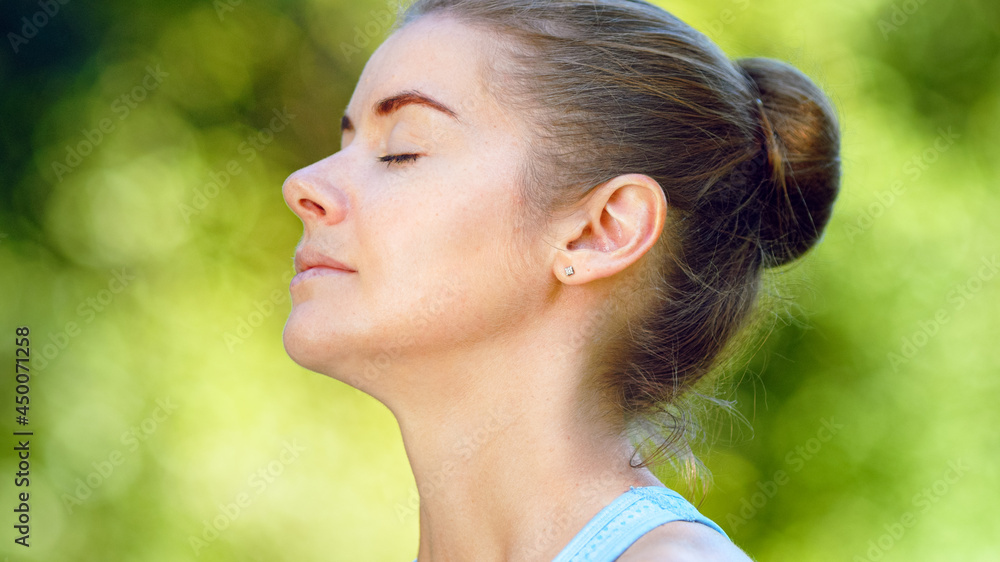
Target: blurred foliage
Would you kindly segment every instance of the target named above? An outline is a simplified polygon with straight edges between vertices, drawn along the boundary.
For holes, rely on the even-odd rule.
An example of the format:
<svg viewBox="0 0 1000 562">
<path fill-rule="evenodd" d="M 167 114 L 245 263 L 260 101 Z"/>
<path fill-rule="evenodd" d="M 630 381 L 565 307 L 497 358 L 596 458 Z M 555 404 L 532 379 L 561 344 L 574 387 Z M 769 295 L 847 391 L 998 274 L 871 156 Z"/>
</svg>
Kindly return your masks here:
<svg viewBox="0 0 1000 562">
<path fill-rule="evenodd" d="M 14 545 L 11 437 L 0 465 L 5 534 L 0 551 L 15 560 L 412 560 L 418 539 L 414 484 L 394 421 L 386 409 L 362 393 L 296 366 L 284 353 L 280 335 L 288 308 L 289 260 L 302 226 L 284 205 L 279 187 L 290 172 L 338 150 L 340 117 L 368 56 L 388 30 L 379 15 L 387 3 L 308 0 L 65 3 L 45 0 L 0 5 L 5 44 L 0 51 L 2 186 L 0 190 L 0 258 L 3 331 L 29 324 L 36 361 L 32 382 L 31 549 Z M 701 452 L 716 481 L 701 508 L 758 560 L 995 560 L 993 499 L 1000 493 L 997 325 L 1000 277 L 988 266 L 1000 253 L 1000 193 L 1000 5 L 990 0 L 898 1 L 681 0 L 660 4 L 709 35 L 733 56 L 770 56 L 790 61 L 818 81 L 834 98 L 843 122 L 844 188 L 825 239 L 806 259 L 769 280 L 794 298 L 779 311 L 777 326 L 730 388 L 750 427 L 719 416 L 714 446 Z M 12 404 L 13 384 L 0 385 L 0 404 Z M 3 427 L 14 432 L 14 412 L 3 409 Z M 4 336 L 3 357 L 13 357 L 13 338 Z"/>
</svg>

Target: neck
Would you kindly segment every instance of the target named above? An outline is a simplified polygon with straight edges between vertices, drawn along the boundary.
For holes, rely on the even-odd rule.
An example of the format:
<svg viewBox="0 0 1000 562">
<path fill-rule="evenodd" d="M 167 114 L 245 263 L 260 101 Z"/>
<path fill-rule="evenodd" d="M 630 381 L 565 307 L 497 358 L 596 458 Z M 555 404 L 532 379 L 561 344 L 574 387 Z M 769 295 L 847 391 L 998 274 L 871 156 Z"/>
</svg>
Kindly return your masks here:
<svg viewBox="0 0 1000 562">
<path fill-rule="evenodd" d="M 566 334 L 568 330 L 539 325 L 536 329 L 434 359 L 405 365 L 404 389 L 396 388 L 391 400 L 383 401 L 396 416 L 419 492 L 420 562 L 459 560 L 551 560 L 596 513 L 631 486 L 662 485 L 649 470 L 629 467 L 632 448 L 619 429 L 606 424 L 579 382 L 583 362 L 580 357 L 552 352 L 563 342 L 553 341 L 553 334 Z"/>
</svg>

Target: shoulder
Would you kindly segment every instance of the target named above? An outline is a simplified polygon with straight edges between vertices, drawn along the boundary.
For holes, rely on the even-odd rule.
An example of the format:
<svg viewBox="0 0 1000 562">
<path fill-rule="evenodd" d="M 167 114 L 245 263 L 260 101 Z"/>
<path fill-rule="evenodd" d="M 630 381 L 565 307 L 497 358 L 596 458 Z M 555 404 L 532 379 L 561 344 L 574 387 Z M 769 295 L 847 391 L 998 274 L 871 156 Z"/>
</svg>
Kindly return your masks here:
<svg viewBox="0 0 1000 562">
<path fill-rule="evenodd" d="M 675 521 L 658 526 L 642 536 L 625 551 L 617 560 L 623 562 L 753 562 L 746 554 L 728 539 L 713 529 L 700 523 L 681 521 Z"/>
</svg>

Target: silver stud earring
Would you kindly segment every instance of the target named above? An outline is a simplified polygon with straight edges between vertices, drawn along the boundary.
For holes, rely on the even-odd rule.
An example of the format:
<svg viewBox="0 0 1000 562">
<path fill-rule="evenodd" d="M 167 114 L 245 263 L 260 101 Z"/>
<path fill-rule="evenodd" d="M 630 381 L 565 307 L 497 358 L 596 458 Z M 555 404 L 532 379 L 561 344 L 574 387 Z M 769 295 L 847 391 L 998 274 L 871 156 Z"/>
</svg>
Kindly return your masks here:
<svg viewBox="0 0 1000 562">
<path fill-rule="evenodd" d="M 574 270 L 572 266 L 569 266 L 565 268 L 564 271 L 567 276 L 570 276 L 574 274 Z"/>
</svg>

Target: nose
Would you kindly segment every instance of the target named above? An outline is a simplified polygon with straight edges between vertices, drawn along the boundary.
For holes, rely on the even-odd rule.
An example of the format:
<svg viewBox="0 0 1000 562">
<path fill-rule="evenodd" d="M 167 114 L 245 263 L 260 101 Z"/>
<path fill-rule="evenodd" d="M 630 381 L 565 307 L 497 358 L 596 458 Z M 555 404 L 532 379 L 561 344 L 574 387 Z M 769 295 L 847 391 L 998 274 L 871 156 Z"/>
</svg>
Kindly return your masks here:
<svg viewBox="0 0 1000 562">
<path fill-rule="evenodd" d="M 345 194 L 330 182 L 329 174 L 324 174 L 318 163 L 299 170 L 290 175 L 285 181 L 282 188 L 283 196 L 287 205 L 303 222 L 307 228 L 312 224 L 333 225 L 343 220 L 347 207 Z"/>
</svg>

